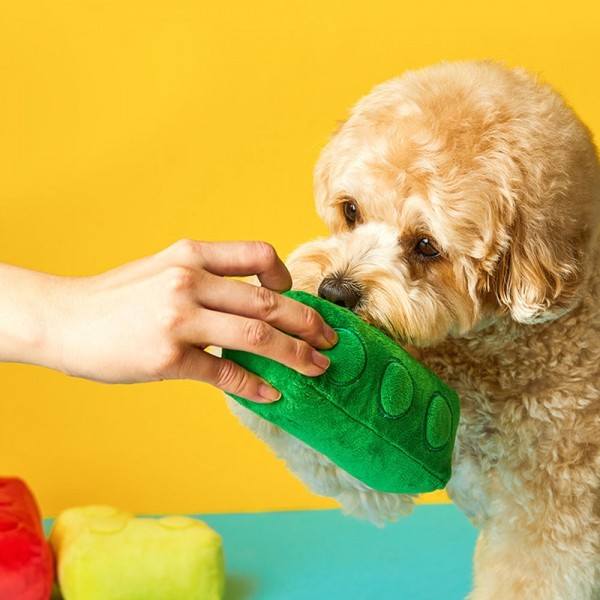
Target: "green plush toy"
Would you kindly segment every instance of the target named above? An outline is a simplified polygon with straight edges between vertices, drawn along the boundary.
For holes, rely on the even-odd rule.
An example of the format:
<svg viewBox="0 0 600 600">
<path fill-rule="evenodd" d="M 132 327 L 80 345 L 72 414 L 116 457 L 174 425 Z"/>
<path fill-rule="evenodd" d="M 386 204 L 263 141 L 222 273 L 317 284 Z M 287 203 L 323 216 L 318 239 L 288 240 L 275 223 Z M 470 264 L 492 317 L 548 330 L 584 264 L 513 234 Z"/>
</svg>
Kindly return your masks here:
<svg viewBox="0 0 600 600">
<path fill-rule="evenodd" d="M 452 453 L 460 412 L 458 395 L 434 374 L 380 331 L 364 322 L 350 311 L 327 301 L 303 292 L 287 292 L 287 296 L 313 307 L 338 334 L 339 340 L 336 347 L 322 352 L 332 360 L 329 369 L 322 375 L 315 378 L 305 376 L 275 361 L 242 351 L 223 350 L 223 355 L 265 379 L 282 393 L 281 400 L 272 404 L 259 404 L 234 396 L 239 403 L 301 440 L 330 459 L 340 467 L 375 490 L 397 493 L 421 493 L 443 488 L 450 478 Z"/>
</svg>

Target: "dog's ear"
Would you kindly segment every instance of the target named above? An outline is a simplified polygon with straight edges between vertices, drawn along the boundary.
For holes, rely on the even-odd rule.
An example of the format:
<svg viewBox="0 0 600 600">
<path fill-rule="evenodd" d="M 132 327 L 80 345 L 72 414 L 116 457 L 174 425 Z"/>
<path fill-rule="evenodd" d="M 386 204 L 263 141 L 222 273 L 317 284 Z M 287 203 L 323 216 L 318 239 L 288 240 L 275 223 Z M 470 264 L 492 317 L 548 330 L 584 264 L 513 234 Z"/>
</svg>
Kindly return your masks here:
<svg viewBox="0 0 600 600">
<path fill-rule="evenodd" d="M 513 225 L 510 245 L 500 259 L 495 276 L 495 291 L 497 299 L 502 307 L 509 310 L 514 320 L 523 323 L 536 323 L 554 319 L 565 313 L 572 306 L 580 291 L 583 278 L 582 238 L 572 231 L 570 236 L 564 237 L 564 223 L 555 223 L 554 228 L 546 220 L 533 219 L 529 222 L 521 220 Z"/>
</svg>

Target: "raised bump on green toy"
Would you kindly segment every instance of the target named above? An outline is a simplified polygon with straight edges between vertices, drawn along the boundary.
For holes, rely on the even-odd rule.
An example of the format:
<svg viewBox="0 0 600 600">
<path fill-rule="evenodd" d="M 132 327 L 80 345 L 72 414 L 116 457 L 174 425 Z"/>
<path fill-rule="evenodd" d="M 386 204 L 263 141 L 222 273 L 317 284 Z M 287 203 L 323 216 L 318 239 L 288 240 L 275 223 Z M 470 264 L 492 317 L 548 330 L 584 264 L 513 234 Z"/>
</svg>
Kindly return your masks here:
<svg viewBox="0 0 600 600">
<path fill-rule="evenodd" d="M 62 596 L 66 600 L 222 600 L 224 588 L 224 562 L 220 536 L 201 521 L 183 516 L 164 517 L 160 519 L 137 517 L 109 506 L 89 506 L 69 509 L 61 513 L 55 522 L 50 535 L 50 542 L 57 560 L 57 573 Z"/>
<path fill-rule="evenodd" d="M 239 403 L 298 438 L 329 458 L 340 467 L 373 489 L 397 493 L 421 493 L 443 488 L 450 478 L 453 446 L 460 414 L 460 403 L 456 393 L 427 368 L 380 331 L 366 323 L 348 310 L 304 292 L 289 292 L 284 294 L 316 309 L 338 333 L 339 341 L 334 348 L 322 352 L 332 360 L 329 369 L 321 376 L 314 378 L 305 376 L 275 361 L 242 351 L 224 350 L 223 355 L 264 378 L 282 393 L 281 400 L 272 404 L 259 404 L 234 396 Z"/>
</svg>

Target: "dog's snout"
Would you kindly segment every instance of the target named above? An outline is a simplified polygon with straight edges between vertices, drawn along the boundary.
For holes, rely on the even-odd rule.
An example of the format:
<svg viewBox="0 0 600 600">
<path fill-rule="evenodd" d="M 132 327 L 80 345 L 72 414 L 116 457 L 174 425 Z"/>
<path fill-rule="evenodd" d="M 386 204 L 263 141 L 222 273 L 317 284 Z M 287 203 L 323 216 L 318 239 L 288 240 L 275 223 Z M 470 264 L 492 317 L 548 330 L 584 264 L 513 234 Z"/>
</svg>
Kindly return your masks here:
<svg viewBox="0 0 600 600">
<path fill-rule="evenodd" d="M 360 291 L 355 283 L 336 277 L 326 277 L 321 283 L 318 290 L 318 296 L 338 305 L 350 309 L 354 309 L 359 302 L 361 297 Z"/>
</svg>

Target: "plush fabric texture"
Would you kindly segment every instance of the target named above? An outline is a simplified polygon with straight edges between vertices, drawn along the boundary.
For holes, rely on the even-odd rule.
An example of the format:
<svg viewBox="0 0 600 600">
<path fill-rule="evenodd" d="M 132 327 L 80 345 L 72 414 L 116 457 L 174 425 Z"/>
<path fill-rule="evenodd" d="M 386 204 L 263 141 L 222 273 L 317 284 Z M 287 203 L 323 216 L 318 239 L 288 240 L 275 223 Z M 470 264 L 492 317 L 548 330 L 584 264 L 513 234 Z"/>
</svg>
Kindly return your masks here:
<svg viewBox="0 0 600 600">
<path fill-rule="evenodd" d="M 220 536 L 201 521 L 183 516 L 171 516 L 158 519 L 138 518 L 109 506 L 88 506 L 69 509 L 60 514 L 51 531 L 50 542 L 57 558 L 58 581 L 64 600 L 221 600 L 224 588 L 224 563 Z"/>
<path fill-rule="evenodd" d="M 44 535 L 41 518 L 35 499 L 25 483 L 18 478 L 0 478 L 0 600 L 48 600 L 51 594 L 54 577 L 54 565 L 52 555 Z"/>
<path fill-rule="evenodd" d="M 450 478 L 452 453 L 460 412 L 458 395 L 434 374 L 376 328 L 367 324 L 348 310 L 304 292 L 288 292 L 286 295 L 315 308 L 338 333 L 339 341 L 335 347 L 323 353 L 332 360 L 329 369 L 321 376 L 314 378 L 305 376 L 275 361 L 241 351 L 224 350 L 223 355 L 264 378 L 282 393 L 281 400 L 272 404 L 259 404 L 234 396 L 239 403 L 308 444 L 365 484 L 379 491 L 402 493 L 419 493 L 443 488 Z"/>
</svg>

